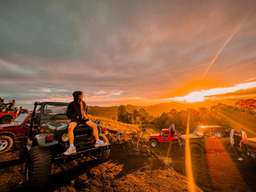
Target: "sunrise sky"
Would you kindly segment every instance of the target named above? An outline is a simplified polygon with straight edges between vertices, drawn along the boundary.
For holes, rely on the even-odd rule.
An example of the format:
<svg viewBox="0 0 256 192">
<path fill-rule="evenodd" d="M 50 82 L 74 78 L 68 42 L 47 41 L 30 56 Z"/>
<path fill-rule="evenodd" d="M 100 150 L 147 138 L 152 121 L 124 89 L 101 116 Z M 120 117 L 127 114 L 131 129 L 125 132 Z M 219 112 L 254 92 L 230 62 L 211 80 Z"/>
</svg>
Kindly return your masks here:
<svg viewBox="0 0 256 192">
<path fill-rule="evenodd" d="M 212 89 L 233 87 L 238 85 L 249 83 L 256 87 L 256 0 L 130 0 L 71 0 L 29 0 L 19 1 L 9 0 L 0 2 L 0 96 L 9 99 L 16 98 L 19 103 L 30 103 L 36 100 L 56 100 L 67 101 L 74 90 L 80 89 L 84 91 L 89 104 L 98 105 L 111 105 L 123 103 L 142 104 L 151 104 L 167 99 L 179 98 L 192 92 L 206 90 L 211 93 Z"/>
</svg>

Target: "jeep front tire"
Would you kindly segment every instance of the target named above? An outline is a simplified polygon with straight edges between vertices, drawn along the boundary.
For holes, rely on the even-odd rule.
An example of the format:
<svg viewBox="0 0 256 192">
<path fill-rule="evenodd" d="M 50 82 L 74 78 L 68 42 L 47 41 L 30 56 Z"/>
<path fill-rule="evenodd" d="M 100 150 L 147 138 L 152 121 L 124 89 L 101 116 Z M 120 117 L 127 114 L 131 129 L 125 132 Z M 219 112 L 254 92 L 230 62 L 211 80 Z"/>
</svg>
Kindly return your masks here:
<svg viewBox="0 0 256 192">
<path fill-rule="evenodd" d="M 32 147 L 28 154 L 26 159 L 25 174 L 25 181 L 28 188 L 33 190 L 34 189 L 39 190 L 37 189 L 43 190 L 47 184 L 50 176 L 51 170 L 51 154 L 49 150 L 35 146 L 37 147 Z"/>
</svg>

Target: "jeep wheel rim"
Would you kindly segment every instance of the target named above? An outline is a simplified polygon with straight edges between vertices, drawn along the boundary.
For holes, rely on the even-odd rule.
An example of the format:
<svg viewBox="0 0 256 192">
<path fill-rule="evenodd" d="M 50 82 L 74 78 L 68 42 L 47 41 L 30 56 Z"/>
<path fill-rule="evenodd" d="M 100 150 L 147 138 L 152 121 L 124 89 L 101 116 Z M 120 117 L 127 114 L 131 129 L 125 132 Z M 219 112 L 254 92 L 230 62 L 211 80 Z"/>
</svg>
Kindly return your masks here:
<svg viewBox="0 0 256 192">
<path fill-rule="evenodd" d="M 8 141 L 6 140 L 0 140 L 0 151 L 1 151 L 5 150 L 8 146 Z"/>
<path fill-rule="evenodd" d="M 152 147 L 156 147 L 157 146 L 157 142 L 156 141 L 152 141 L 151 144 Z"/>
</svg>

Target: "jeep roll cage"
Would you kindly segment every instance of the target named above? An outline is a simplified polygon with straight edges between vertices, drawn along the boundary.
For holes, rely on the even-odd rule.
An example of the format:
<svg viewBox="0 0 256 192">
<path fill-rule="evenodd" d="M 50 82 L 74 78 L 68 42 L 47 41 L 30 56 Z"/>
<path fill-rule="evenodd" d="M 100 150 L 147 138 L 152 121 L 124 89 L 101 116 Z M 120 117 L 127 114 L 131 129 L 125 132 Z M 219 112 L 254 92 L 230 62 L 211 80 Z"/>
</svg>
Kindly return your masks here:
<svg viewBox="0 0 256 192">
<path fill-rule="evenodd" d="M 36 116 L 38 107 L 39 105 L 42 109 L 43 108 L 47 105 L 54 106 L 61 106 L 65 107 L 68 106 L 68 103 L 64 102 L 36 102 L 35 101 L 34 106 L 32 113 L 31 121 L 28 131 L 28 138 L 31 140 L 33 140 L 33 131 L 36 131 L 33 128 L 35 127 L 35 123 L 37 123 L 34 121 L 38 120 Z M 39 112 L 40 116 L 42 115 L 42 111 Z M 39 117 L 39 122 L 36 122 L 40 124 L 40 119 Z"/>
</svg>

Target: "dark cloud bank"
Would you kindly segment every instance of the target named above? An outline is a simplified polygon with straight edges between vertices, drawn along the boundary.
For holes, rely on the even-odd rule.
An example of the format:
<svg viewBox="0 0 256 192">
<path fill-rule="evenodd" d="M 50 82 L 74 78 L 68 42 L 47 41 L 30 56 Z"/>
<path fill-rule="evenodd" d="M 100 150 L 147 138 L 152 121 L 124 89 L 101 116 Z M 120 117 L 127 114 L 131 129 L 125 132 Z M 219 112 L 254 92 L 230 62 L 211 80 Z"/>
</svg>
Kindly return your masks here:
<svg viewBox="0 0 256 192">
<path fill-rule="evenodd" d="M 243 81 L 255 77 L 256 63 L 256 0 L 219 0 L 214 1 L 196 0 L 191 1 L 181 0 L 162 0 L 128 1 L 112 0 L 108 1 L 88 0 L 72 1 L 68 0 L 42 1 L 33 0 L 17 1 L 0 1 L 0 95 L 9 98 L 15 97 L 21 102 L 25 102 L 52 97 L 67 97 L 75 89 L 85 90 L 92 103 L 95 97 L 98 104 L 103 104 L 105 100 L 126 99 L 137 97 L 148 98 L 160 98 L 168 92 L 171 96 L 176 94 L 175 90 L 183 86 L 185 82 L 200 76 L 206 69 L 209 62 L 231 33 L 241 24 L 241 28 L 225 49 L 209 72 L 209 76 L 214 78 L 217 83 L 224 86 Z"/>
</svg>

